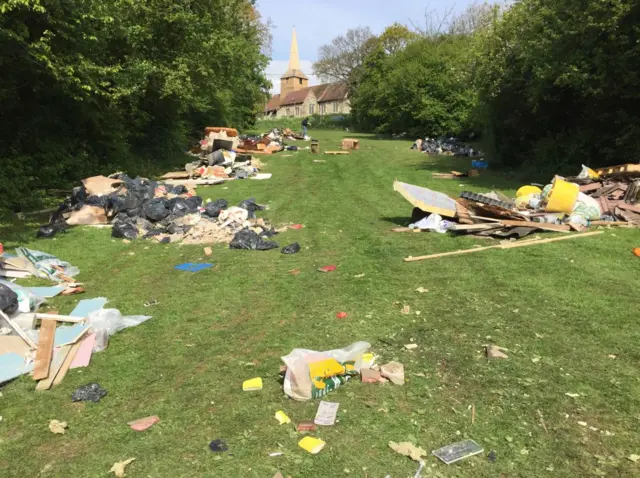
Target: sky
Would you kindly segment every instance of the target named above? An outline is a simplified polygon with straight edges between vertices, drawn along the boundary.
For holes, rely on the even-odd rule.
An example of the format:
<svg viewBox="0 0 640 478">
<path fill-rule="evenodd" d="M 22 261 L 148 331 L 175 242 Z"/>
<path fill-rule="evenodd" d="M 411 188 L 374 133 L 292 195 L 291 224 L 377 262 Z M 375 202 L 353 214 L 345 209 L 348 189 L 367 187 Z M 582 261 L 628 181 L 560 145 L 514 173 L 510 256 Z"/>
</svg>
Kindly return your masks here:
<svg viewBox="0 0 640 478">
<path fill-rule="evenodd" d="M 475 0 L 356 0 L 257 0 L 258 9 L 265 20 L 270 19 L 273 25 L 272 60 L 267 69 L 267 75 L 274 85 L 272 90 L 274 94 L 279 92 L 280 84 L 279 77 L 287 70 L 292 28 L 296 27 L 302 70 L 309 78 L 309 85 L 319 84 L 319 80 L 312 75 L 312 62 L 316 60 L 319 47 L 330 42 L 334 38 L 344 33 L 349 29 L 361 26 L 369 26 L 375 35 L 381 33 L 385 27 L 396 22 L 411 27 L 411 22 L 417 25 L 424 24 L 425 11 L 435 11 L 441 15 L 453 7 L 455 12 L 462 12 L 468 6 L 479 1 Z"/>
</svg>

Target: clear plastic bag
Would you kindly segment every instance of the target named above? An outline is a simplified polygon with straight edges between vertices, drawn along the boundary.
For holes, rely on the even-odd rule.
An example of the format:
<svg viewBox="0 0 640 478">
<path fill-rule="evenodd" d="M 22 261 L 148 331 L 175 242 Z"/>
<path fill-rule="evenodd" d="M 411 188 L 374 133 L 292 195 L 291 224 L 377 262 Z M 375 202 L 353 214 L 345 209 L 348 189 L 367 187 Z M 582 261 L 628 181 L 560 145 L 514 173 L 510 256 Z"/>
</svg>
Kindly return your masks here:
<svg viewBox="0 0 640 478">
<path fill-rule="evenodd" d="M 91 326 L 92 331 L 96 334 L 96 341 L 93 350 L 95 352 L 99 352 L 105 349 L 108 344 L 109 337 L 121 330 L 138 325 L 151 318 L 151 316 L 122 316 L 118 309 L 101 309 L 88 314 L 87 321 Z"/>
<path fill-rule="evenodd" d="M 13 291 L 17 295 L 18 305 L 18 312 L 25 313 L 33 312 L 37 311 L 40 305 L 45 302 L 45 299 L 34 294 L 27 288 L 21 286 L 11 282 L 5 281 L 0 279 L 0 285 L 4 285 Z"/>
<path fill-rule="evenodd" d="M 360 341 L 341 349 L 337 349 L 321 352 L 303 349 L 294 349 L 287 356 L 281 357 L 287 368 L 284 381 L 284 392 L 293 399 L 302 401 L 322 397 L 347 381 L 352 377 L 359 374 L 362 364 L 362 358 L 365 351 L 370 348 L 370 343 Z"/>
</svg>

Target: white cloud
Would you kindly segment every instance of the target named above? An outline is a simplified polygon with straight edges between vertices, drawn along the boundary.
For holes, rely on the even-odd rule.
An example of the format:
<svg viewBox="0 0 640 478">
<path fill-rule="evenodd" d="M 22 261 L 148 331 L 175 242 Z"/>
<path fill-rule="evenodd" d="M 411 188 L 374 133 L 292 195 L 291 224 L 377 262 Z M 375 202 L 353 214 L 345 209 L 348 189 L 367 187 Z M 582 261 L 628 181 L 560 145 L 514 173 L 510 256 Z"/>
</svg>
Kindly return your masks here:
<svg viewBox="0 0 640 478">
<path fill-rule="evenodd" d="M 288 70 L 288 60 L 271 60 L 266 70 L 267 78 L 274 84 L 271 90 L 272 94 L 276 94 L 280 93 L 280 77 Z M 312 86 L 319 84 L 319 80 L 312 73 L 312 62 L 309 60 L 301 60 L 300 65 L 303 72 L 309 79 L 309 85 Z"/>
</svg>

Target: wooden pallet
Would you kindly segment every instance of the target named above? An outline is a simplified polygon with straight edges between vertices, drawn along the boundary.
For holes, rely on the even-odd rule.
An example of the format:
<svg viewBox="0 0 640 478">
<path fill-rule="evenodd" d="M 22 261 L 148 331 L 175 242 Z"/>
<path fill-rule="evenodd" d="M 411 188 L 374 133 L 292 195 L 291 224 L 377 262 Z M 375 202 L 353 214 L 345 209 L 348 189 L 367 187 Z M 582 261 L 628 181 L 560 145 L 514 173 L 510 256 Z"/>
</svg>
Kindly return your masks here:
<svg viewBox="0 0 640 478">
<path fill-rule="evenodd" d="M 612 167 L 597 169 L 596 171 L 599 175 L 603 177 L 620 176 L 640 176 L 640 164 L 623 164 L 625 165 L 612 166 Z"/>
</svg>

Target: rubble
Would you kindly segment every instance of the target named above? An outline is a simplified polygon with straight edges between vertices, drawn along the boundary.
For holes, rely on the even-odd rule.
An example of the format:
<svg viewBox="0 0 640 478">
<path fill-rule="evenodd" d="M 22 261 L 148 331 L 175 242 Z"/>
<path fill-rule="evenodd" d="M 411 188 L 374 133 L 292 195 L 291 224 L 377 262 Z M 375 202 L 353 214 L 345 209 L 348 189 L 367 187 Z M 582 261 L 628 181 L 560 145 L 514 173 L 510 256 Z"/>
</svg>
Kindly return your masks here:
<svg viewBox="0 0 640 478">
<path fill-rule="evenodd" d="M 515 198 L 510 198 L 498 192 L 478 193 L 471 191 L 462 191 L 459 198 L 454 199 L 442 193 L 417 186 L 394 181 L 394 190 L 400 193 L 413 205 L 412 222 L 408 228 L 395 228 L 397 232 L 416 230 L 451 231 L 457 234 L 472 234 L 476 236 L 490 236 L 505 239 L 518 239 L 538 231 L 562 232 L 567 234 L 580 233 L 594 226 L 640 227 L 640 165 L 630 164 L 594 170 L 584 167 L 579 176 L 564 178 L 556 175 L 550 183 L 542 188 L 526 184 L 518 190 Z"/>
</svg>

